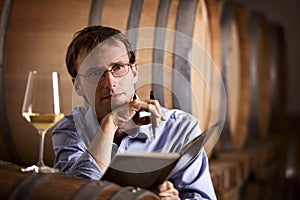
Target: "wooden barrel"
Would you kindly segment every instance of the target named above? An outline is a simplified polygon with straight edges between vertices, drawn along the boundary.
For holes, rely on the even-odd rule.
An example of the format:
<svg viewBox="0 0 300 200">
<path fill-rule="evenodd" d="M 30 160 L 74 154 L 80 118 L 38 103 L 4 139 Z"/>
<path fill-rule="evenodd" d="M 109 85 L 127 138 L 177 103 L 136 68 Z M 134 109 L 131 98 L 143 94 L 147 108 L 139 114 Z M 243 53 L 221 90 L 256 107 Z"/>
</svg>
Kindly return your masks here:
<svg viewBox="0 0 300 200">
<path fill-rule="evenodd" d="M 286 109 L 286 95 L 287 97 L 286 90 L 286 55 L 285 36 L 283 27 L 279 24 L 273 23 L 269 25 L 270 38 L 271 64 L 271 100 L 272 98 L 271 105 L 271 124 L 270 129 L 274 132 L 280 132 L 286 130 L 286 116 L 287 118 Z"/>
<path fill-rule="evenodd" d="M 213 72 L 213 67 L 217 67 L 216 71 L 221 71 L 220 32 L 216 3 L 212 0 L 206 1 L 190 0 L 186 1 L 180 0 L 125 0 L 121 2 L 117 0 L 107 0 L 97 6 L 93 7 L 91 24 L 100 24 L 106 26 L 111 26 L 121 30 L 126 31 L 128 36 L 137 52 L 137 60 L 139 67 L 140 80 L 137 85 L 137 89 L 138 93 L 141 98 L 149 98 L 149 91 L 153 89 L 157 97 L 161 104 L 168 108 L 179 108 L 192 114 L 199 118 L 203 131 L 211 125 L 212 113 L 213 106 L 217 107 L 219 105 L 212 105 L 211 100 L 211 91 L 207 88 L 208 82 L 210 85 L 214 81 L 211 75 Z M 201 74 L 194 65 L 205 66 Z M 114 18 L 110 15 L 114 12 Z"/>
<path fill-rule="evenodd" d="M 264 14 L 254 11 L 250 13 L 249 21 L 251 52 L 251 93 L 249 127 L 249 139 L 254 140 L 252 139 L 266 138 L 268 134 L 269 128 L 270 113 L 271 95 L 271 79 L 270 56 L 270 42 L 268 24 L 267 18 Z"/>
<path fill-rule="evenodd" d="M 66 114 L 70 112 L 72 107 L 72 83 L 65 66 L 65 56 L 67 47 L 75 32 L 87 26 L 91 4 L 91 1 L 69 0 L 37 1 L 25 0 L 3 0 L 1 14 L 5 14 L 8 17 L 5 19 L 1 17 L 1 21 L 6 23 L 6 29 L 0 31 L 2 39 L 5 31 L 6 38 L 0 41 L 2 48 L 0 56 L 6 58 L 1 60 L 1 94 L 1 98 L 0 155 L 0 159 L 10 161 L 21 164 L 36 164 L 38 157 L 38 135 L 35 129 L 21 117 L 21 111 L 27 78 L 29 71 L 35 69 L 47 72 L 56 71 L 60 73 L 63 98 L 63 110 Z M 54 157 L 52 147 L 50 129 L 46 137 L 45 161 L 48 165 L 52 165 Z"/>
<path fill-rule="evenodd" d="M 210 170 L 213 182 L 214 187 L 216 191 L 217 198 L 220 199 L 239 199 L 237 198 L 233 198 L 232 194 L 234 194 L 233 190 L 234 191 L 238 191 L 242 185 L 243 181 L 242 173 L 240 165 L 237 161 L 231 160 L 226 160 L 212 159 L 210 163 Z"/>
<path fill-rule="evenodd" d="M 111 26 L 121 30 L 126 33 L 134 48 L 137 54 L 137 61 L 139 68 L 139 80 L 136 86 L 139 97 L 143 99 L 149 99 L 149 90 L 154 90 L 157 98 L 162 105 L 168 108 L 178 108 L 192 114 L 198 118 L 200 122 L 200 129 L 205 130 L 218 120 L 221 101 L 221 78 L 217 77 L 221 70 L 221 52 L 219 19 L 216 2 L 212 0 L 128 0 L 121 1 L 114 0 L 103 0 L 93 4 L 91 12 L 90 25 L 99 24 L 106 26 Z M 217 132 L 208 141 L 206 147 L 206 151 L 211 151 L 219 136 Z M 111 13 L 114 13 L 113 18 Z"/>
<path fill-rule="evenodd" d="M 59 71 L 62 83 L 63 105 L 64 113 L 69 113 L 72 108 L 72 83 L 66 69 L 64 60 L 67 47 L 75 32 L 88 25 L 97 24 L 114 27 L 123 31 L 129 30 L 127 34 L 137 51 L 137 58 L 140 69 L 140 85 L 137 85 L 139 96 L 143 98 L 149 98 L 149 89 L 154 89 L 157 97 L 167 108 L 180 108 L 198 117 L 203 131 L 219 118 L 214 115 L 218 110 L 221 98 L 218 93 L 220 84 L 212 75 L 221 71 L 221 55 L 219 18 L 215 0 L 188 0 L 126 0 L 122 1 L 114 0 L 91 0 L 87 1 L 73 0 L 34 1 L 30 0 L 3 0 L 1 14 L 5 12 L 6 18 L 1 18 L 6 28 L 1 33 L 2 56 L 1 69 L 1 87 L 0 150 L 0 159 L 22 164 L 33 164 L 37 161 L 38 137 L 36 130 L 27 123 L 21 116 L 21 107 L 24 95 L 28 72 L 33 69 L 48 71 Z M 45 162 L 50 166 L 54 159 L 50 134 L 46 134 Z M 218 137 L 212 139 L 207 151 L 211 150 Z M 214 91 L 210 91 L 208 85 L 214 85 Z M 215 98 L 210 97 L 217 94 Z"/>
<path fill-rule="evenodd" d="M 248 125 L 250 102 L 251 87 L 250 70 L 250 44 L 247 12 L 242 5 L 231 2 L 223 2 L 219 2 L 219 8 L 221 13 L 220 18 L 222 37 L 222 74 L 227 96 L 227 118 L 222 132 L 220 141 L 222 149 L 234 149 L 239 150 L 244 147 L 248 133 Z"/>
<path fill-rule="evenodd" d="M 7 116 L 6 95 L 5 94 L 5 53 L 6 47 L 7 31 L 11 13 L 12 7 L 12 1 L 3 1 L 1 0 L 0 3 L 1 7 L 0 14 L 0 65 L 0 108 L 1 115 L 0 118 L 0 131 L 1 135 L 0 142 L 0 146 L 1 158 L 6 160 L 9 156 L 10 155 L 15 158 L 19 157 L 18 156 L 17 151 L 16 153 L 14 142 L 11 136 L 9 129 L 8 121 Z M 12 148 L 9 155 L 9 148 L 5 148 L 7 147 L 11 147 Z"/>
<path fill-rule="evenodd" d="M 9 163 L 0 161 L 0 176 L 2 177 L 0 181 L 1 188 L 0 193 L 0 199 L 5 199 L 9 200 L 18 199 L 69 199 L 79 200 L 84 199 L 114 199 L 118 200 L 129 199 L 146 199 L 153 200 L 160 199 L 154 193 L 140 188 L 130 187 L 122 187 L 113 183 L 105 181 L 92 181 L 81 179 L 77 179 L 62 173 L 45 174 L 41 173 L 33 173 L 29 172 L 25 173 L 21 172 L 21 168 L 19 166 Z"/>
</svg>

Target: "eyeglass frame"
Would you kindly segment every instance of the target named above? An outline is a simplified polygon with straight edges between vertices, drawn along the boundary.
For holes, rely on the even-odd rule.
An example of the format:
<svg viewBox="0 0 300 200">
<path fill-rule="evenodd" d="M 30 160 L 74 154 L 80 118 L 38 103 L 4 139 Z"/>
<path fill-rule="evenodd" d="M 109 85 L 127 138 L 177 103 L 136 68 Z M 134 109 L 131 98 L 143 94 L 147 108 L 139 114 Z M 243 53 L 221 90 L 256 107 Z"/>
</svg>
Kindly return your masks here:
<svg viewBox="0 0 300 200">
<path fill-rule="evenodd" d="M 87 75 L 77 73 L 79 74 L 76 75 L 78 75 L 85 78 L 87 81 L 88 82 L 92 84 L 95 84 L 99 82 L 104 80 L 105 76 L 105 75 L 107 72 L 111 72 L 112 76 L 116 78 L 123 77 L 127 75 L 129 71 L 129 66 L 131 69 L 136 66 L 136 63 L 128 63 L 124 64 L 116 63 L 110 68 L 112 69 L 106 69 L 101 71 L 101 75 L 97 75 L 97 80 L 95 77 L 95 80 L 93 81 L 91 81 L 92 77 L 91 79 L 92 74 L 89 78 L 89 74 L 96 71 L 96 70 L 89 72 Z M 114 72 L 114 68 L 118 66 L 124 66 L 122 67 L 128 66 L 127 71 L 127 72 L 122 75 L 115 75 Z M 99 72 L 100 70 L 97 69 L 100 69 L 101 68 L 96 69 L 98 70 Z M 94 76 L 96 77 L 96 75 L 92 75 Z"/>
</svg>

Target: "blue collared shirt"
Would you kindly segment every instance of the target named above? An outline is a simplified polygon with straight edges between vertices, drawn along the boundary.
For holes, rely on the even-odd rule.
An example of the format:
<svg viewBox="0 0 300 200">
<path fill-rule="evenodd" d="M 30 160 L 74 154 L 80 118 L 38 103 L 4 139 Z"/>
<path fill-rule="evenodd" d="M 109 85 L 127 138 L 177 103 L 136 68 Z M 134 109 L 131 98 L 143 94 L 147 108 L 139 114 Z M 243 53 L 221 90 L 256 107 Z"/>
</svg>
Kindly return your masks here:
<svg viewBox="0 0 300 200">
<path fill-rule="evenodd" d="M 55 156 L 55 160 L 54 167 L 66 173 L 76 177 L 92 179 L 93 180 L 99 180 L 103 174 L 93 157 L 88 153 L 87 148 L 95 135 L 99 126 L 98 122 L 90 107 L 87 109 L 80 107 L 74 109 L 70 115 L 61 120 L 53 131 L 52 137 Z M 119 146 L 113 143 L 112 150 L 112 159 L 116 153 L 129 152 L 179 152 L 186 142 L 190 141 L 201 133 L 199 127 L 199 121 L 191 115 L 177 109 L 169 110 L 163 108 L 163 112 L 167 119 L 166 121 L 161 121 L 156 131 L 156 136 L 154 140 L 151 125 L 145 125 L 132 129 L 128 135 L 124 137 Z M 191 161 L 187 163 L 174 175 L 169 179 L 174 185 L 175 188 L 179 191 L 181 199 L 216 199 L 216 198 L 209 171 L 208 159 L 203 148 Z"/>
</svg>

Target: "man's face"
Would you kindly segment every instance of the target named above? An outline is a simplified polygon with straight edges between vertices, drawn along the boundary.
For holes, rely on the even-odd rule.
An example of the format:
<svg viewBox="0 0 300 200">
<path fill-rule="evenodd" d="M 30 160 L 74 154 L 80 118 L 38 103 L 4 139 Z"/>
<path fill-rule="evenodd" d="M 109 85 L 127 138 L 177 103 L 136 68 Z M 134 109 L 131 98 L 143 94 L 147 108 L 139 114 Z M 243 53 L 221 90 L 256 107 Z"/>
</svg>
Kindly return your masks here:
<svg viewBox="0 0 300 200">
<path fill-rule="evenodd" d="M 96 48 L 88 54 L 86 51 L 81 51 L 77 59 L 77 66 L 81 66 L 77 70 L 79 75 L 76 77 L 80 79 L 80 84 L 83 94 L 87 99 L 89 104 L 96 112 L 97 116 L 100 120 L 107 114 L 117 107 L 121 105 L 125 104 L 132 100 L 134 93 L 134 85 L 137 80 L 137 68 L 135 67 L 125 66 L 129 68 L 129 72 L 122 77 L 114 77 L 112 73 L 108 71 L 104 73 L 104 77 L 100 78 L 101 74 L 93 72 L 103 72 L 106 70 L 111 70 L 114 65 L 118 64 L 122 65 L 129 64 L 129 57 L 124 44 L 118 41 L 116 45 L 108 44 Z M 92 74 L 98 74 L 99 79 L 93 81 L 88 77 Z"/>
</svg>

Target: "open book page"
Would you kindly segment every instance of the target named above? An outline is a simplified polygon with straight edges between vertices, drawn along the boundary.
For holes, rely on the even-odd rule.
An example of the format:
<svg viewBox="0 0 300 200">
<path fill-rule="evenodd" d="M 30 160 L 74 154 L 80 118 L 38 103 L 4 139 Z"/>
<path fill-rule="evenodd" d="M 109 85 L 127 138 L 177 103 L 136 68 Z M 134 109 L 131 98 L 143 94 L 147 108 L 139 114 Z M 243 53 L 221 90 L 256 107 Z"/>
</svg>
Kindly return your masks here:
<svg viewBox="0 0 300 200">
<path fill-rule="evenodd" d="M 202 133 L 184 146 L 180 151 L 180 155 L 176 163 L 176 164 L 166 179 L 170 178 L 171 177 L 181 169 L 182 167 L 196 156 L 204 146 L 209 138 L 214 133 L 221 123 L 221 121 L 219 121 L 216 123 L 207 130 Z"/>
<path fill-rule="evenodd" d="M 162 183 L 166 178 L 175 165 L 180 155 L 179 153 L 124 153 L 120 154 L 117 154 L 111 163 L 109 167 L 101 179 L 114 182 L 122 186 L 135 186 L 145 188 L 150 188 L 154 186 Z"/>
</svg>

